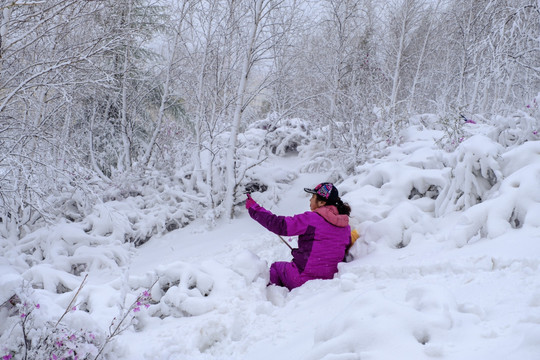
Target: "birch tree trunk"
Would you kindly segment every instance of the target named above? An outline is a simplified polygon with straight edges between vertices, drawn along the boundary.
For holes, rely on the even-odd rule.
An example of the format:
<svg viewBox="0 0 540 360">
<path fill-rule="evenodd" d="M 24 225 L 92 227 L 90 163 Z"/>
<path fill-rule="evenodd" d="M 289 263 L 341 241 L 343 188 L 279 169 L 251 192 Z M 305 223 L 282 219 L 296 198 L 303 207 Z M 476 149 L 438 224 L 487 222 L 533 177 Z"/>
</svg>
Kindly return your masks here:
<svg viewBox="0 0 540 360">
<path fill-rule="evenodd" d="M 423 75 L 421 70 L 425 60 L 426 53 L 428 49 L 428 44 L 430 39 L 434 24 L 433 23 L 432 16 L 437 14 L 440 3 L 438 0 L 433 11 L 430 11 L 425 20 L 428 21 L 428 27 L 422 45 L 417 64 L 416 69 L 411 88 L 408 104 L 408 111 L 411 115 L 414 109 L 416 91 L 417 85 L 422 75 Z"/>
<path fill-rule="evenodd" d="M 129 135 L 129 130 L 127 109 L 128 103 L 127 95 L 128 87 L 128 72 L 129 52 L 126 47 L 124 54 L 123 72 L 122 83 L 122 97 L 121 120 L 121 134 L 123 149 L 120 160 L 118 164 L 121 171 L 129 170 L 131 167 L 131 147 Z"/>
<path fill-rule="evenodd" d="M 170 89 L 171 69 L 171 64 L 169 63 L 166 70 L 166 77 L 162 96 L 160 106 L 157 117 L 156 125 L 141 161 L 143 166 L 148 166 L 158 137 L 161 131 L 162 127 L 163 119 L 165 115 L 165 109 L 167 100 L 169 96 Z"/>
<path fill-rule="evenodd" d="M 92 169 L 93 169 L 104 182 L 109 182 L 109 180 L 98 165 L 95 155 L 94 142 L 94 127 L 95 121 L 97 114 L 96 104 L 94 104 L 90 121 L 89 135 L 89 139 L 90 161 Z"/>
<path fill-rule="evenodd" d="M 152 136 L 142 157 L 141 162 L 143 166 L 148 166 L 159 135 L 162 129 L 163 120 L 165 115 L 166 105 L 170 94 L 171 80 L 171 74 L 173 63 L 175 62 L 179 36 L 178 35 L 181 30 L 183 17 L 182 17 L 178 26 L 178 31 L 173 32 L 175 33 L 172 44 L 172 48 L 168 57 L 165 72 L 165 82 L 163 86 L 163 93 L 161 97 L 160 106 L 158 111 L 156 124 Z"/>
<path fill-rule="evenodd" d="M 390 110 L 392 125 L 393 130 L 395 125 L 398 87 L 400 83 L 400 71 L 402 64 L 402 58 L 404 45 L 405 41 L 406 31 L 406 21 L 407 20 L 403 19 L 400 28 L 398 43 L 398 47 L 394 66 L 394 70 L 392 80 L 392 89 L 390 99 Z"/>
<path fill-rule="evenodd" d="M 183 2 L 181 8 L 175 11 L 180 15 L 177 23 L 173 25 L 173 29 L 174 35 L 171 43 L 172 47 L 167 55 L 167 62 L 165 66 L 165 82 L 163 86 L 163 93 L 161 96 L 160 106 L 158 111 L 156 124 L 152 134 L 152 136 L 141 159 L 142 166 L 148 166 L 154 150 L 156 146 L 157 140 L 161 132 L 166 109 L 171 90 L 172 73 L 173 67 L 177 61 L 180 44 L 180 35 L 183 30 L 184 21 L 187 15 L 188 8 L 189 6 L 187 2 Z"/>
<path fill-rule="evenodd" d="M 212 15 L 209 16 L 207 28 L 205 30 L 205 40 L 203 56 L 197 76 L 198 85 L 197 83 L 195 119 L 195 142 L 196 150 L 193 154 L 194 169 L 191 178 L 192 187 L 200 187 L 201 180 L 203 173 L 201 157 L 202 148 L 203 148 L 202 142 L 203 124 L 205 113 L 206 99 L 204 98 L 206 74 L 208 65 L 209 49 L 212 43 L 212 25 L 214 8 L 212 8 Z M 207 183 L 205 187 L 205 195 L 207 199 L 207 205 L 211 208 L 215 207 L 212 200 L 212 187 L 211 183 L 212 179 L 212 164 L 210 164 L 206 176 Z M 216 100 L 211 103 L 215 106 Z"/>
<path fill-rule="evenodd" d="M 465 28 L 463 30 L 463 37 L 461 46 L 461 52 L 462 50 L 460 61 L 459 81 L 457 99 L 459 106 L 465 102 L 466 83 L 466 79 L 465 79 L 468 67 L 468 63 L 469 53 L 468 55 L 469 48 L 469 44 L 470 30 L 472 25 L 473 13 L 472 9 L 469 9 L 467 16 L 467 20 Z"/>
<path fill-rule="evenodd" d="M 238 87 L 235 104 L 233 119 L 231 127 L 231 132 L 227 150 L 226 163 L 226 189 L 224 203 L 225 217 L 228 219 L 232 218 L 236 187 L 236 148 L 238 133 L 241 121 L 247 84 L 252 60 L 255 49 L 258 27 L 261 19 L 263 4 L 264 0 L 256 0 L 255 4 L 253 20 L 250 30 L 247 49 L 243 62 L 240 81 Z"/>
</svg>

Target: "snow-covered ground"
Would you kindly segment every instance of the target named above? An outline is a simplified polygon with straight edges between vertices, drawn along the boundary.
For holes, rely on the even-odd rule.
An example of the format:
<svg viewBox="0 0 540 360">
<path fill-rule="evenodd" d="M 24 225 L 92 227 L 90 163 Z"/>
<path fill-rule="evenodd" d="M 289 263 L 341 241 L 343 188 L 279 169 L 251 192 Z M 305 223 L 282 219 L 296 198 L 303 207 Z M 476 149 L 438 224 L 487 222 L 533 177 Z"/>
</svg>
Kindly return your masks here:
<svg viewBox="0 0 540 360">
<path fill-rule="evenodd" d="M 290 259 L 289 249 L 277 237 L 254 222 L 240 206 L 234 220 L 222 221 L 210 230 L 201 219 L 161 236 L 156 236 L 136 249 L 120 241 L 107 242 L 117 231 L 113 213 L 102 215 L 78 230 L 68 223 L 41 231 L 17 244 L 4 240 L 0 263 L 2 304 L 19 288 L 21 279 L 41 284 L 26 292 L 32 301 L 34 322 L 39 324 L 39 313 L 61 315 L 78 288 L 84 274 L 90 275 L 65 321 L 71 329 L 80 327 L 104 337 L 111 319 L 120 317 L 139 294 L 148 288 L 150 294 L 131 310 L 132 324 L 105 348 L 111 359 L 198 359 L 413 360 L 425 359 L 466 360 L 536 360 L 540 358 L 540 144 L 534 140 L 505 147 L 481 131 L 462 142 L 453 153 L 444 152 L 435 144 L 441 133 L 416 125 L 404 133 L 404 144 L 389 148 L 384 158 L 356 167 L 357 174 L 337 183 L 343 197 L 352 207 L 351 225 L 362 235 L 352 250 L 353 260 L 342 264 L 333 280 L 312 281 L 290 292 L 278 287 L 266 287 L 268 265 L 273 261 Z M 268 173 L 277 168 L 294 175 L 290 184 L 252 195 L 261 205 L 282 216 L 309 210 L 309 197 L 302 189 L 333 178 L 335 173 L 301 173 L 305 158 L 292 156 L 271 158 L 259 171 Z M 12 315 L 2 327 L 2 355 L 9 353 L 9 333 L 19 331 Z M 90 265 L 79 275 L 66 274 L 76 258 Z M 34 261 L 37 238 L 42 245 L 44 257 L 57 259 L 41 263 Z M 0 310 L 1 320 L 14 312 L 4 305 Z M 70 290 L 57 295 L 59 284 Z M 100 261 L 88 260 L 95 254 Z M 52 243 L 60 237 L 64 242 Z"/>
</svg>

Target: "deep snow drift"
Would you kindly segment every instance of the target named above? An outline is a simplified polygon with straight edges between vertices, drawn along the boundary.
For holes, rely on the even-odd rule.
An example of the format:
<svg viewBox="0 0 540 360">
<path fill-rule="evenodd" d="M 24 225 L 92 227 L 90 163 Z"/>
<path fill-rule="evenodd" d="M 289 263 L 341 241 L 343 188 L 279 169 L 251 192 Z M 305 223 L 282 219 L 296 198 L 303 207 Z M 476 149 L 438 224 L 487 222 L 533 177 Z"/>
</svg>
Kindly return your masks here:
<svg viewBox="0 0 540 360">
<path fill-rule="evenodd" d="M 343 264 L 333 280 L 312 281 L 290 292 L 274 287 L 266 288 L 268 265 L 273 261 L 290 259 L 289 249 L 275 236 L 250 219 L 240 203 L 235 220 L 219 222 L 211 229 L 201 218 L 182 228 L 154 238 L 137 248 L 124 242 L 126 216 L 137 217 L 132 202 L 141 202 L 139 197 L 103 204 L 81 223 L 65 223 L 35 231 L 17 242 L 2 238 L 0 265 L 0 355 L 21 358 L 21 322 L 25 321 L 32 339 L 41 339 L 68 308 L 56 334 L 65 341 L 49 345 L 45 359 L 72 349 L 91 358 L 125 315 L 124 331 L 110 340 L 103 353 L 109 359 L 265 359 L 345 360 L 446 359 L 534 360 L 540 357 L 540 142 L 530 124 L 516 128 L 511 119 L 499 119 L 503 126 L 491 127 L 480 123 L 464 125 L 468 136 L 450 153 L 438 146 L 443 134 L 428 117 L 419 116 L 403 134 L 402 145 L 387 148 L 383 157 L 355 168 L 356 175 L 342 180 L 337 173 L 304 173 L 306 159 L 301 154 L 271 158 L 257 170 L 268 183 L 268 191 L 252 194 L 261 205 L 282 216 L 309 210 L 309 197 L 301 189 L 327 180 L 336 181 L 341 194 L 352 207 L 351 224 L 362 235 L 353 248 L 351 261 Z M 15 293 L 22 301 L 17 305 L 9 301 Z M 87 282 L 80 288 L 84 275 L 88 274 Z M 75 302 L 70 303 L 79 289 Z"/>
</svg>

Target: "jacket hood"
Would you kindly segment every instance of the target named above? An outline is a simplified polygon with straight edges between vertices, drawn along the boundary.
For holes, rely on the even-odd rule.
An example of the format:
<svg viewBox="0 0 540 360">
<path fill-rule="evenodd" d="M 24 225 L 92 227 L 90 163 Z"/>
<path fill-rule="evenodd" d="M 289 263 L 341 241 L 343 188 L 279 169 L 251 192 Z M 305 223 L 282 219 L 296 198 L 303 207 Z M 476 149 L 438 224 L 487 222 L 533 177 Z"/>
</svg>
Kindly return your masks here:
<svg viewBox="0 0 540 360">
<path fill-rule="evenodd" d="M 336 206 L 332 205 L 328 205 L 316 209 L 313 211 L 321 216 L 328 222 L 333 225 L 340 227 L 345 227 L 349 225 L 349 217 L 343 214 L 339 214 Z"/>
</svg>

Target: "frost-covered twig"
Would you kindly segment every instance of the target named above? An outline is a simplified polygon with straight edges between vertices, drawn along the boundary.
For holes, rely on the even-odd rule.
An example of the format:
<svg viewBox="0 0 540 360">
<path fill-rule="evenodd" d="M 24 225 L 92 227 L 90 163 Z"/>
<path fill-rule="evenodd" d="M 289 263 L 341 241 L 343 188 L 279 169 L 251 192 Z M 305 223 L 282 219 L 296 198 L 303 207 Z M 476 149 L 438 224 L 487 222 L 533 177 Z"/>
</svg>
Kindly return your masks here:
<svg viewBox="0 0 540 360">
<path fill-rule="evenodd" d="M 129 323 L 127 326 L 122 326 L 125 321 L 132 312 L 136 312 L 140 311 L 141 306 L 149 307 L 148 301 L 150 298 L 150 294 L 148 290 L 146 290 L 135 299 L 135 300 L 124 314 L 120 320 L 115 326 L 114 320 L 116 320 L 116 318 L 113 319 L 109 328 L 109 334 L 95 357 L 94 356 L 94 360 L 97 360 L 102 353 L 109 342 L 117 335 L 121 333 L 129 327 Z M 158 277 L 154 282 L 148 289 L 152 289 L 155 284 L 159 281 Z"/>
<path fill-rule="evenodd" d="M 235 193 L 238 187 L 241 183 L 245 176 L 247 171 L 252 168 L 257 166 L 261 164 L 269 158 L 267 156 L 257 162 L 250 165 L 245 168 L 239 178 L 235 185 L 234 190 Z"/>
<path fill-rule="evenodd" d="M 55 325 L 55 329 L 64 317 L 72 308 L 72 306 L 76 299 L 78 295 L 82 289 L 88 276 L 88 274 L 86 274 L 82 282 L 77 291 L 66 308 L 63 314 L 59 319 Z"/>
</svg>

